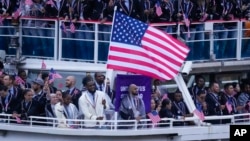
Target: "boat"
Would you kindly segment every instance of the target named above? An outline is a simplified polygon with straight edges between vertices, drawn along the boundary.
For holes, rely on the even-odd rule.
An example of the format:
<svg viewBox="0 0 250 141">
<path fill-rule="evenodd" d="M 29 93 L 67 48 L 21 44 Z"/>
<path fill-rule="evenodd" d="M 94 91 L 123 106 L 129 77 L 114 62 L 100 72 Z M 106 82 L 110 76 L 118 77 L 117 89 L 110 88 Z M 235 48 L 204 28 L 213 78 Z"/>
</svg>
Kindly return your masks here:
<svg viewBox="0 0 250 141">
<path fill-rule="evenodd" d="M 87 73 L 102 72 L 106 72 L 106 63 L 108 46 L 109 40 L 98 40 L 99 33 L 110 35 L 110 32 L 103 32 L 98 30 L 100 23 L 89 21 L 79 21 L 79 23 L 86 24 L 93 26 L 93 30 L 76 30 L 76 33 L 90 33 L 96 36 L 90 39 L 86 38 L 81 39 L 72 37 L 66 38 L 60 27 L 64 21 L 56 19 L 40 19 L 21 17 L 19 26 L 9 26 L 11 27 L 0 26 L 0 28 L 5 28 L 12 29 L 16 31 L 13 35 L 6 34 L 0 36 L 12 41 L 12 43 L 5 43 L 1 45 L 0 57 L 5 62 L 5 72 L 13 73 L 20 69 L 26 69 L 30 80 L 34 79 L 41 70 L 41 65 L 44 60 L 47 67 L 44 71 L 49 71 L 51 67 L 64 76 L 74 73 L 79 78 L 76 85 L 80 86 L 82 76 L 87 75 Z M 11 115 L 5 114 L 0 114 L 1 117 L 5 117 L 0 124 L 0 140 L 10 141 L 18 139 L 25 140 L 97 140 L 138 140 L 175 141 L 214 140 L 229 140 L 230 136 L 230 125 L 241 124 L 248 126 L 250 114 L 219 116 L 213 116 L 205 117 L 205 121 L 214 120 L 230 119 L 232 121 L 228 124 L 213 125 L 208 122 L 201 122 L 198 117 L 186 118 L 185 121 L 195 121 L 196 125 L 175 127 L 173 123 L 177 121 L 173 119 L 164 119 L 169 121 L 168 127 L 163 128 L 157 127 L 136 129 L 136 128 L 125 130 L 119 129 L 119 123 L 125 121 L 119 120 L 111 120 L 107 121 L 108 129 L 86 129 L 81 126 L 77 129 L 73 128 L 60 128 L 56 127 L 56 119 L 45 119 L 51 121 L 42 124 L 50 124 L 50 126 L 43 126 L 37 125 L 37 119 L 41 119 L 41 117 L 31 117 L 26 125 L 14 123 Z M 248 36 L 243 38 L 244 26 L 247 20 L 238 20 L 226 21 L 227 22 L 236 22 L 238 27 L 234 30 L 238 33 L 236 38 L 230 39 L 236 42 L 235 50 L 235 55 L 228 57 L 224 56 L 220 58 L 216 58 L 214 43 L 217 40 L 229 40 L 228 38 L 220 39 L 215 39 L 213 35 L 217 32 L 225 32 L 223 31 L 215 31 L 212 26 L 216 23 L 226 22 L 224 21 L 208 21 L 204 23 L 205 27 L 206 39 L 205 38 L 207 56 L 204 58 L 187 58 L 193 63 L 189 73 L 182 73 L 178 83 L 170 81 L 165 87 L 172 88 L 181 87 L 187 89 L 182 77 L 188 77 L 191 83 L 191 76 L 198 74 L 202 74 L 207 76 L 207 78 L 213 78 L 217 76 L 224 82 L 229 80 L 238 81 L 238 77 L 245 78 L 250 74 L 248 72 L 250 64 L 249 58 L 250 54 L 249 49 L 242 53 L 243 41 L 249 40 Z M 90 52 L 85 52 L 83 56 L 91 53 L 88 57 L 80 58 L 76 56 L 65 56 L 65 53 L 73 48 L 67 48 L 66 44 L 68 45 L 73 42 L 79 42 L 84 45 L 92 44 Z M 52 23 L 57 26 L 47 27 L 43 28 L 38 26 L 30 27 L 24 24 L 26 20 L 37 21 L 44 21 Z M 51 33 L 43 36 L 37 36 L 25 34 L 25 31 L 31 29 L 37 31 L 42 30 L 46 30 Z M 49 44 L 46 49 L 42 46 L 36 47 L 29 44 L 34 40 L 38 41 L 42 40 Z M 159 28 L 169 25 L 176 25 L 176 23 L 156 23 L 150 25 Z M 137 122 L 133 121 L 132 127 L 138 127 Z M 105 23 L 104 26 L 111 26 L 111 23 Z M 184 41 L 186 43 L 199 41 Z M 54 84 L 60 86 L 59 81 Z M 81 119 L 78 123 L 84 123 Z M 69 28 L 65 30 L 69 33 Z M 42 56 L 39 52 L 44 52 Z M 144 125 L 148 127 L 153 125 Z M 240 119 L 237 117 L 245 117 Z M 50 52 L 49 54 L 45 53 Z"/>
</svg>

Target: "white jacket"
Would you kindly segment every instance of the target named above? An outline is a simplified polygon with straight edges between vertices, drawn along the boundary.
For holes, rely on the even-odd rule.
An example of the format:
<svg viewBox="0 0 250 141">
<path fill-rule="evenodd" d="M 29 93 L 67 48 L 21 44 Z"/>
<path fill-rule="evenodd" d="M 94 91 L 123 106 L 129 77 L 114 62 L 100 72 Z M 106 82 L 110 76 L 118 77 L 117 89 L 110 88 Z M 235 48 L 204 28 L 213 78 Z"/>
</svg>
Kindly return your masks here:
<svg viewBox="0 0 250 141">
<path fill-rule="evenodd" d="M 85 121 L 84 123 L 85 127 L 93 127 L 97 126 L 98 121 L 99 123 L 99 125 L 103 125 L 105 122 L 106 118 L 105 114 L 105 110 L 107 110 L 109 109 L 109 105 L 104 92 L 100 91 L 97 90 L 95 93 L 95 99 L 94 97 L 95 102 L 93 103 L 91 99 L 91 97 L 89 97 L 89 92 L 87 91 L 82 92 L 82 96 L 79 99 L 79 108 L 80 112 L 84 114 L 84 119 L 87 120 L 96 120 L 97 117 L 104 117 L 103 120 L 93 121 L 95 122 Z M 106 109 L 104 109 L 102 102 L 103 99 L 107 100 L 106 101 Z"/>
</svg>

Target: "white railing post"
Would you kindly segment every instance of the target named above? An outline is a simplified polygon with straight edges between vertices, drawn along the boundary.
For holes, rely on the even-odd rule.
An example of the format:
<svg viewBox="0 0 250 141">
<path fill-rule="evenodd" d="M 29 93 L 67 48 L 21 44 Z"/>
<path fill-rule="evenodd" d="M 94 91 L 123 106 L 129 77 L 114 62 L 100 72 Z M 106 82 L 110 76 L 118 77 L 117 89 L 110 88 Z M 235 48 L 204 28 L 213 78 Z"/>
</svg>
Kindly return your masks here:
<svg viewBox="0 0 250 141">
<path fill-rule="evenodd" d="M 32 117 L 28 117 L 30 118 L 30 125 L 32 128 L 32 121 L 33 123 Z"/>
<path fill-rule="evenodd" d="M 53 120 L 53 128 L 55 128 L 55 124 L 56 120 L 54 118 Z"/>
<path fill-rule="evenodd" d="M 114 112 L 114 121 L 115 119 L 114 124 L 114 130 L 117 130 L 117 125 L 118 125 L 117 121 L 118 113 L 116 112 Z"/>
<path fill-rule="evenodd" d="M 61 51 L 63 50 L 60 50 L 61 46 L 62 46 L 61 41 L 61 35 L 62 31 L 61 30 L 59 31 L 60 27 L 59 29 L 60 24 L 59 26 L 59 22 L 58 20 L 54 20 L 55 24 L 54 22 L 55 26 L 54 29 L 51 30 L 54 30 L 55 33 L 54 38 L 54 60 L 60 59 L 58 60 L 62 59 L 60 58 L 61 56 Z M 59 43 L 59 47 L 58 45 Z M 59 32 L 59 35 L 58 33 Z"/>
<path fill-rule="evenodd" d="M 237 24 L 237 33 L 236 48 L 236 59 L 239 60 L 241 59 L 241 54 L 242 44 L 242 40 L 241 42 L 242 38 L 242 21 L 238 21 Z"/>
<path fill-rule="evenodd" d="M 23 26 L 22 21 L 22 19 L 20 19 L 19 30 L 19 52 L 21 57 L 22 55 L 22 33 L 23 35 L 22 28 L 22 24 Z"/>
<path fill-rule="evenodd" d="M 137 120 L 135 120 L 135 128 L 133 129 L 137 130 L 138 124 Z"/>
<path fill-rule="evenodd" d="M 58 60 L 61 61 L 62 57 L 62 30 L 59 31 L 58 28 L 55 32 L 55 36 L 57 37 L 54 38 L 58 40 Z M 55 22 L 57 23 L 56 27 L 57 25 L 59 27 L 62 23 L 63 22 L 59 20 Z M 58 35 L 58 37 L 56 36 Z"/>
<path fill-rule="evenodd" d="M 170 128 L 173 128 L 173 120 L 170 120 L 169 124 Z"/>
<path fill-rule="evenodd" d="M 216 55 L 214 51 L 215 47 L 214 46 L 214 30 L 213 27 L 211 31 L 210 29 L 209 36 L 210 40 L 209 38 L 210 42 L 210 55 L 209 53 L 210 57 L 210 60 L 215 60 L 216 59 Z M 214 23 L 211 24 L 214 25 Z"/>
<path fill-rule="evenodd" d="M 99 43 L 98 40 L 99 42 L 98 32 L 99 28 L 98 27 L 98 23 L 94 23 L 94 63 L 97 64 L 98 62 L 98 53 Z"/>
</svg>

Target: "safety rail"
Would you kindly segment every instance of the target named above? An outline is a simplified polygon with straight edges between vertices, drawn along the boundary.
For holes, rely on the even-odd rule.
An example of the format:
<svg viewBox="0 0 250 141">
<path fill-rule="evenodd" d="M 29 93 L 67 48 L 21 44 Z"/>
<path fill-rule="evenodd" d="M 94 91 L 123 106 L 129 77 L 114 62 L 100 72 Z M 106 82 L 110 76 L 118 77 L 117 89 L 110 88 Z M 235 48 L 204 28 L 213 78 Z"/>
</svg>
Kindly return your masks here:
<svg viewBox="0 0 250 141">
<path fill-rule="evenodd" d="M 107 59 L 111 28 L 111 23 L 100 24 L 100 22 L 94 21 L 79 21 L 75 23 L 75 30 L 73 34 L 69 26 L 69 22 L 56 19 L 41 19 L 25 17 L 20 18 L 20 39 L 22 51 L 22 55 L 28 58 L 47 59 L 61 61 L 73 61 L 95 63 L 105 63 Z M 203 22 L 194 22 L 195 28 L 190 30 L 191 37 L 188 40 L 187 36 L 187 32 L 183 30 L 183 23 L 153 23 L 150 25 L 165 31 L 167 26 L 178 30 L 169 33 L 185 42 L 189 46 L 191 50 L 187 59 L 187 60 L 198 61 L 202 60 L 203 61 L 228 60 L 228 59 L 239 60 L 245 59 L 250 57 L 249 37 L 245 37 L 244 33 L 250 29 L 244 29 L 244 25 L 247 21 L 243 19 L 239 20 L 225 21 L 220 20 Z M 15 28 L 11 24 L 11 19 L 6 19 L 0 27 L 0 40 L 1 44 L 0 49 L 5 50 L 7 55 L 15 55 L 15 50 L 9 47 L 9 38 L 15 34 Z M 226 23 L 236 23 L 233 25 L 226 25 Z"/>
<path fill-rule="evenodd" d="M 103 126 L 98 125 L 94 128 L 91 129 L 95 129 L 116 130 L 122 129 L 145 130 L 146 130 L 150 128 L 158 129 L 165 128 L 173 128 L 178 126 L 179 127 L 191 128 L 195 126 L 211 126 L 215 125 L 236 124 L 250 124 L 250 113 L 245 113 L 247 114 L 226 115 L 222 116 L 206 116 L 204 122 L 200 121 L 197 117 L 188 117 L 183 119 L 163 118 L 157 124 L 153 124 L 150 119 L 143 119 L 138 122 L 135 120 L 105 120 L 105 124 L 101 125 Z M 53 118 L 45 117 L 31 116 L 30 115 L 29 120 L 20 120 L 22 121 L 18 125 L 25 125 L 32 127 L 45 126 L 51 128 L 56 128 L 60 127 L 76 129 L 89 129 L 91 128 L 85 127 L 84 121 L 85 122 L 89 123 L 93 122 L 96 123 L 102 121 L 93 120 L 71 119 L 65 119 L 65 120 L 67 124 L 64 124 L 60 122 L 62 119 Z M 1 113 L 0 116 L 0 124 L 15 125 L 17 125 L 17 123 L 17 119 L 13 118 L 11 114 L 5 114 Z M 219 122 L 215 124 L 211 124 L 214 120 L 219 121 L 227 121 L 225 122 Z"/>
</svg>

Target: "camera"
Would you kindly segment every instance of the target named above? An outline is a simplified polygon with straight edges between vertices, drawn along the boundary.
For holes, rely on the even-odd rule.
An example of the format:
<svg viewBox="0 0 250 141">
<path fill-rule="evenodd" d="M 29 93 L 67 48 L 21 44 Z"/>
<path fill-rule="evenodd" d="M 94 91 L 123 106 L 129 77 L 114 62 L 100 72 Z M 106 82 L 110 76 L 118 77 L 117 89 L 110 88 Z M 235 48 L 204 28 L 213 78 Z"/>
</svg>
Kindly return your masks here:
<svg viewBox="0 0 250 141">
<path fill-rule="evenodd" d="M 183 64 L 181 72 L 183 75 L 188 75 L 192 69 L 192 61 L 187 61 Z"/>
</svg>

